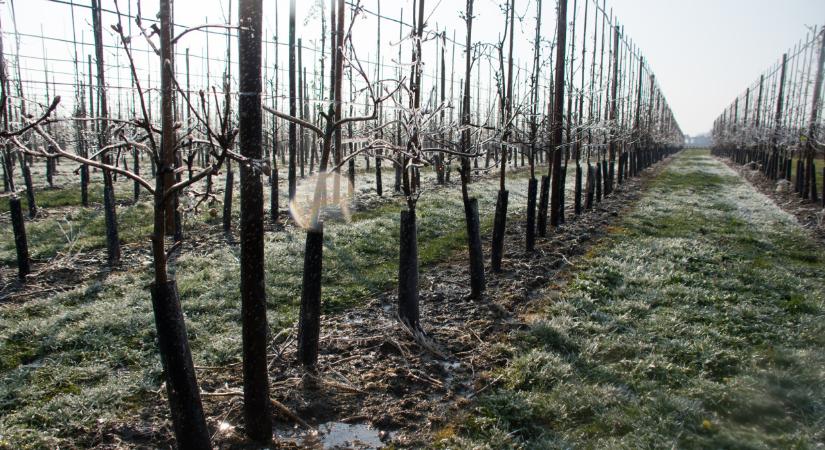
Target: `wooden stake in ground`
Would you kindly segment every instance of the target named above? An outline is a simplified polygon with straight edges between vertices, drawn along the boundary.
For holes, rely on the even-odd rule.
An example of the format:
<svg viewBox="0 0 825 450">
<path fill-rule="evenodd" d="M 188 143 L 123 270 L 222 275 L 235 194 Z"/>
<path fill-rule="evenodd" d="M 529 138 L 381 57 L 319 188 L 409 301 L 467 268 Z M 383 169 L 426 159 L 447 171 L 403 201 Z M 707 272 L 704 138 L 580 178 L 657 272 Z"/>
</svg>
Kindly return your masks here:
<svg viewBox="0 0 825 450">
<path fill-rule="evenodd" d="M 7 72 L 3 43 L 2 33 L 0 33 L 0 126 L 6 133 L 9 129 L 9 114 L 11 107 L 9 100 L 9 91 L 10 85 Z M 4 192 L 14 192 L 13 159 L 10 143 L 6 142 L 3 146 L 2 161 L 4 181 Z M 2 28 L 2 23 L 0 23 L 0 28 Z"/>
<path fill-rule="evenodd" d="M 485 277 L 478 211 L 478 199 L 469 197 L 468 188 L 471 172 L 470 161 L 468 156 L 462 156 L 460 160 L 461 165 L 459 170 L 467 231 L 468 245 L 471 298 L 477 299 L 481 297 L 485 289 Z M 460 140 L 460 150 L 466 155 L 470 154 L 470 143 L 471 100 L 470 96 L 471 84 L 471 73 L 473 61 L 472 29 L 474 0 L 467 0 L 464 18 L 466 25 L 465 62 L 465 72 L 461 111 L 461 122 L 462 128 Z"/>
<path fill-rule="evenodd" d="M 108 145 L 108 128 L 106 120 L 108 116 L 107 98 L 105 80 L 105 68 L 103 58 L 103 48 L 102 35 L 101 12 L 98 0 L 92 0 L 92 7 L 95 47 L 97 71 L 98 95 L 99 108 L 98 115 L 102 120 L 98 126 L 98 145 L 101 150 Z M 103 170 L 104 184 L 104 210 L 106 229 L 107 260 L 109 265 L 115 265 L 120 262 L 121 252 L 115 206 L 115 197 L 111 171 Z M 104 164 L 109 164 L 110 160 L 108 152 L 104 152 L 101 157 Z"/>
<path fill-rule="evenodd" d="M 381 48 L 381 23 L 382 19 L 381 14 L 381 3 L 377 1 L 377 28 L 376 47 L 377 51 L 376 62 L 376 80 L 381 80 L 382 67 Z M 375 176 L 376 192 L 378 196 L 383 196 L 382 166 L 381 150 L 378 150 L 375 158 Z M 379 117 L 378 126 L 383 125 L 383 105 L 379 113 Z M 383 135 L 383 130 L 379 132 Z"/>
<path fill-rule="evenodd" d="M 416 213 L 417 190 L 421 188 L 415 181 L 415 161 L 407 155 L 400 157 L 402 169 L 402 188 L 406 201 L 407 209 L 402 211 L 400 216 L 398 298 L 398 315 L 402 322 L 412 330 L 420 330 L 420 318 L 418 282 L 419 278 Z M 424 22 L 424 0 L 418 0 L 418 14 L 414 29 L 412 63 L 410 110 L 415 114 L 419 114 L 421 103 L 422 74 L 423 70 L 421 44 L 423 38 Z M 418 126 L 413 126 L 411 134 L 407 143 L 407 153 L 412 154 L 418 154 L 421 144 Z"/>
<path fill-rule="evenodd" d="M 616 128 L 616 120 L 618 109 L 617 97 L 618 89 L 619 59 L 619 44 L 620 36 L 619 27 L 617 24 L 614 28 L 613 38 L 612 67 L 613 72 L 611 77 L 610 98 L 608 102 L 609 110 L 608 118 L 609 124 L 608 161 L 608 171 L 601 176 L 605 177 L 604 192 L 605 197 L 612 193 L 615 173 L 615 160 L 617 148 L 617 141 L 618 131 Z"/>
<path fill-rule="evenodd" d="M 271 164 L 270 191 L 270 222 L 275 225 L 278 221 L 280 209 L 279 200 L 279 190 L 278 153 L 279 143 L 278 128 L 273 118 L 272 127 L 272 145 L 270 158 Z M 274 38 L 275 46 L 274 85 L 272 91 L 272 107 L 277 110 L 278 106 L 279 73 L 280 72 L 279 59 L 278 13 L 278 6 L 279 2 L 275 2 L 275 34 Z M 310 172 L 312 171 L 311 165 Z"/>
<path fill-rule="evenodd" d="M 12 175 L 11 164 L 12 153 L 9 148 L 10 144 L 5 142 L 3 152 L 3 163 L 6 188 L 12 192 L 9 198 L 9 207 L 16 250 L 18 273 L 18 277 L 21 281 L 25 281 L 27 276 L 31 271 L 24 217 L 22 211 L 21 202 L 15 192 L 14 180 Z M 2 34 L 0 37 L 0 125 L 5 133 L 9 131 L 9 81 L 7 76 Z M 21 160 L 26 158 L 21 155 Z"/>
<path fill-rule="evenodd" d="M 566 44 L 567 12 L 567 0 L 559 0 L 557 16 L 557 33 L 554 90 L 554 100 L 550 143 L 553 159 L 551 186 L 550 219 L 551 226 L 557 227 L 560 223 L 561 188 L 563 189 L 561 164 L 562 160 L 562 153 L 561 149 L 563 136 L 564 104 L 565 62 Z"/>
<path fill-rule="evenodd" d="M 816 202 L 818 194 L 816 186 L 816 172 L 814 160 L 816 154 L 814 143 L 817 139 L 819 130 L 818 125 L 821 102 L 821 94 L 823 82 L 823 71 L 825 64 L 825 26 L 820 32 L 820 40 L 818 61 L 816 64 L 816 74 L 813 92 L 812 103 L 805 146 L 806 172 L 804 189 L 811 201 Z M 825 185 L 825 178 L 822 183 Z"/>
<path fill-rule="evenodd" d="M 513 57 L 515 0 L 511 0 L 507 11 L 509 16 L 507 20 L 510 36 L 509 41 L 508 64 L 506 79 L 506 90 L 502 99 L 502 113 L 501 117 L 502 135 L 501 153 L 499 162 L 500 166 L 500 182 L 495 211 L 494 224 L 491 247 L 491 269 L 495 272 L 501 272 L 501 263 L 503 256 L 504 238 L 509 195 L 505 185 L 508 156 L 508 142 L 511 133 L 512 121 Z M 503 49 L 499 49 L 500 55 Z M 502 72 L 502 77 L 506 76 Z"/>
<path fill-rule="evenodd" d="M 289 97 L 289 114 L 293 117 L 298 117 L 296 91 L 296 79 L 298 75 L 296 67 L 295 4 L 295 0 L 290 0 L 289 31 L 289 53 L 288 57 Z M 288 194 L 290 202 L 294 201 L 296 190 L 296 160 L 297 138 L 297 126 L 294 122 L 290 122 L 288 126 L 289 127 L 288 154 Z"/>
<path fill-rule="evenodd" d="M 25 281 L 27 275 L 31 272 L 30 263 L 25 225 L 25 220 L 22 213 L 21 202 L 17 196 L 13 194 L 9 199 L 9 206 L 16 250 L 18 273 L 18 277 L 21 281 Z"/>
<path fill-rule="evenodd" d="M 224 193 L 223 218 L 223 231 L 228 234 L 231 230 L 232 224 L 232 210 L 234 183 L 234 171 L 231 163 L 231 159 L 227 159 L 226 164 L 226 175 Z M 231 91 L 230 87 L 231 73 L 231 55 L 230 46 L 231 40 L 228 28 L 226 34 L 226 58 L 223 79 L 224 107 L 224 123 L 228 125 L 231 121 L 232 116 L 231 111 Z M 231 24 L 232 18 L 232 1 L 229 4 L 229 14 L 227 20 L 227 25 Z"/>
<path fill-rule="evenodd" d="M 776 111 L 774 121 L 774 131 L 771 142 L 771 160 L 769 164 L 771 168 L 769 175 L 771 179 L 776 180 L 779 175 L 779 143 L 782 124 L 784 97 L 785 92 L 786 72 L 788 56 L 786 52 L 782 58 L 781 68 L 776 105 Z"/>
<path fill-rule="evenodd" d="M 262 112 L 261 108 L 262 0 L 239 0 L 239 22 L 240 26 L 238 43 L 239 91 L 238 111 L 239 117 L 239 144 L 241 155 L 250 161 L 240 166 L 241 190 L 240 237 L 240 286 L 242 307 L 244 380 L 244 417 L 247 436 L 256 442 L 267 443 L 272 440 L 272 429 L 269 411 L 269 393 L 267 363 L 267 338 L 266 297 L 264 283 L 264 253 L 262 163 Z"/>
<path fill-rule="evenodd" d="M 574 198 L 574 215 L 580 215 L 582 211 L 582 187 L 583 173 L 581 165 L 581 155 L 584 139 L 583 135 L 584 131 L 583 121 L 585 80 L 585 68 L 587 44 L 587 34 L 588 16 L 589 0 L 585 0 L 584 19 L 582 38 L 581 83 L 578 98 L 578 107 L 576 141 L 574 146 L 575 152 L 575 165 Z"/>
<path fill-rule="evenodd" d="M 531 103 L 531 112 L 529 126 L 529 143 L 530 147 L 529 162 L 530 176 L 528 183 L 527 216 L 526 224 L 525 247 L 528 252 L 532 252 L 535 246 L 536 218 L 536 207 L 538 182 L 535 176 L 535 168 L 538 133 L 539 126 L 538 122 L 539 106 L 539 93 L 538 80 L 540 68 L 541 28 L 542 0 L 538 0 L 537 4 L 534 49 L 533 68 L 533 72 L 531 76 L 531 87 L 530 91 Z"/>
</svg>

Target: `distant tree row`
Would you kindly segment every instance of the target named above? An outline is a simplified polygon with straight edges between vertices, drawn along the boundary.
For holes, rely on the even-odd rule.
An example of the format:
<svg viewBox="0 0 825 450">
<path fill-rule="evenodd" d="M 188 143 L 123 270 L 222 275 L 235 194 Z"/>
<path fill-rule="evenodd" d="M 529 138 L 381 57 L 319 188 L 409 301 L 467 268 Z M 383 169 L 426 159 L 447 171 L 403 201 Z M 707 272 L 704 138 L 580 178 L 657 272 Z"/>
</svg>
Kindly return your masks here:
<svg viewBox="0 0 825 450">
<path fill-rule="evenodd" d="M 153 206 L 152 252 L 154 277 L 150 290 L 172 421 L 180 448 L 207 448 L 210 444 L 176 283 L 166 266 L 183 238 L 180 199 L 185 193 L 201 202 L 217 203 L 212 177 L 224 172 L 224 231 L 231 231 L 235 166 L 239 169 L 240 205 L 240 262 L 245 432 L 252 442 L 270 442 L 272 437 L 266 351 L 268 342 L 264 263 L 264 224 L 288 221 L 304 228 L 306 235 L 298 335 L 298 359 L 310 375 L 316 373 L 321 331 L 324 220 L 329 211 L 349 200 L 359 165 L 374 174 L 377 195 L 383 195 L 383 166 L 394 167 L 394 190 L 401 199 L 397 314 L 402 323 L 419 339 L 427 339 L 419 304 L 419 274 L 416 208 L 429 172 L 438 184 L 448 184 L 453 171 L 458 171 L 468 238 L 470 298 L 482 300 L 486 284 L 478 203 L 467 188 L 477 175 L 497 170 L 499 186 L 491 240 L 490 267 L 493 274 L 502 270 L 509 195 L 507 173 L 524 166 L 529 171 L 525 244 L 531 252 L 537 240 L 573 218 L 564 216 L 568 202 L 575 217 L 586 213 L 612 194 L 616 186 L 680 147 L 683 137 L 650 68 L 610 14 L 596 0 L 575 0 L 570 15 L 567 0 L 557 1 L 555 30 L 547 52 L 541 0 L 536 1 L 532 67 L 526 87 L 518 86 L 514 66 L 516 0 L 502 3 L 504 22 L 500 42 L 486 43 L 473 40 L 474 0 L 468 0 L 460 17 L 466 28 L 462 48 L 464 60 L 457 105 L 452 102 L 455 71 L 447 69 L 447 32 L 428 28 L 429 3 L 415 0 L 411 27 L 399 40 L 408 43 L 409 56 L 398 55 L 392 75 L 366 69 L 352 38 L 359 15 L 374 14 L 357 3 L 349 6 L 342 0 L 319 3 L 324 31 L 322 49 L 328 41 L 328 76 L 310 86 L 296 33 L 295 0 L 290 1 L 287 106 L 266 102 L 261 0 L 238 0 L 238 23 L 200 25 L 174 34 L 172 0 L 160 0 L 157 22 L 123 12 L 115 0 L 115 22 L 104 24 L 99 0 L 91 0 L 95 58 L 88 58 L 88 81 L 81 75 L 81 62 L 75 54 L 75 96 L 72 114 L 59 114 L 60 96 L 49 98 L 49 106 L 36 103 L 33 92 L 24 92 L 18 64 L 16 87 L 0 43 L 2 165 L 12 213 L 21 281 L 30 271 L 23 215 L 15 173 L 20 166 L 31 219 L 38 217 L 30 166 L 34 159 L 46 160 L 49 175 L 61 159 L 78 163 L 83 206 L 87 206 L 90 169 L 102 176 L 108 264 L 116 267 L 121 259 L 114 185 L 116 177 L 133 181 L 135 202 L 147 191 Z M 228 41 L 223 85 L 192 90 L 187 70 L 180 72 L 174 49 L 188 33 L 221 31 Z M 107 27 L 118 39 L 133 82 L 131 113 L 111 114 L 102 30 Z M 135 39 L 145 41 L 159 62 L 159 109 L 151 105 L 151 89 L 143 84 L 133 47 Z M 473 69 L 485 60 L 490 62 L 496 88 L 487 99 L 473 99 Z M 425 45 L 438 45 L 435 82 L 429 91 L 424 83 Z M 279 203 L 279 162 L 286 167 L 290 211 L 282 215 Z M 314 173 L 306 214 L 299 214 L 298 180 Z M 231 34 L 238 34 L 237 86 L 230 77 L 228 48 Z M 567 172 L 571 163 L 573 199 L 567 199 Z M 271 191 L 268 215 L 264 202 L 265 181 Z M 346 168 L 348 190 L 343 193 L 341 171 Z M 377 46 L 380 61 L 381 31 L 379 19 Z M 535 169 L 547 170 L 539 183 Z M 150 173 L 140 172 L 148 160 Z M 307 103 L 312 89 L 315 105 Z M 270 91 L 269 99 L 284 94 Z"/>
<path fill-rule="evenodd" d="M 733 101 L 714 122 L 712 133 L 714 154 L 727 157 L 739 164 L 751 164 L 754 169 L 760 169 L 770 180 L 785 180 L 793 183 L 793 189 L 802 199 L 817 202 L 821 198 L 825 207 L 825 190 L 820 194 L 817 187 L 817 176 L 816 159 L 824 154 L 825 148 L 822 133 L 823 66 L 825 62 L 825 26 L 814 29 L 790 51 L 783 54 L 780 60 L 761 74 L 758 79 Z"/>
</svg>

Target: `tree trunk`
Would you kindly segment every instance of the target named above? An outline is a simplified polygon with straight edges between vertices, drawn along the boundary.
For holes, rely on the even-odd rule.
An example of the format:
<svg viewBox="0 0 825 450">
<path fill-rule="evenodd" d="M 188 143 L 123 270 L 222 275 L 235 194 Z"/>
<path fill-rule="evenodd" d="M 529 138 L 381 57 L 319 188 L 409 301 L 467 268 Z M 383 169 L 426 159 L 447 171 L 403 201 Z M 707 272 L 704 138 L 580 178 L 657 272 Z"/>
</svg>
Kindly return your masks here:
<svg viewBox="0 0 825 450">
<path fill-rule="evenodd" d="M 566 184 L 567 176 L 568 162 L 565 158 L 565 163 L 563 166 L 561 176 L 559 181 L 560 185 L 560 202 L 558 208 L 558 215 L 559 225 L 565 223 L 565 213 L 566 191 Z"/>
<path fill-rule="evenodd" d="M 613 40 L 613 51 L 612 72 L 610 91 L 610 98 L 608 104 L 608 119 L 611 123 L 616 121 L 618 106 L 617 100 L 619 64 L 619 47 L 620 29 L 618 24 L 614 27 Z M 604 187 L 603 194 L 605 197 L 612 193 L 614 180 L 616 147 L 617 146 L 615 130 L 611 129 L 608 144 L 608 157 L 607 161 L 603 161 L 603 166 L 602 175 L 604 183 Z"/>
<path fill-rule="evenodd" d="M 25 281 L 26 277 L 30 272 L 30 263 L 27 239 L 25 227 L 25 223 L 22 212 L 21 201 L 14 193 L 9 199 L 9 205 L 16 249 L 18 272 L 18 276 L 20 280 Z"/>
<path fill-rule="evenodd" d="M 150 287 L 158 341 L 158 345 L 165 376 L 167 395 L 169 402 L 172 421 L 178 448 L 185 449 L 211 449 L 210 439 L 203 412 L 199 389 L 196 378 L 176 285 L 173 279 L 161 284 L 153 283 Z"/>
<path fill-rule="evenodd" d="M 7 150 L 5 150 L 2 156 L 3 176 L 3 186 L 4 192 L 10 192 L 10 182 L 12 175 L 9 169 L 10 165 L 9 164 L 9 160 L 10 152 Z"/>
<path fill-rule="evenodd" d="M 580 215 L 582 211 L 582 195 L 583 173 L 581 166 L 577 160 L 575 170 L 574 200 L 574 211 L 575 215 Z"/>
<path fill-rule="evenodd" d="M 537 178 L 530 178 L 528 182 L 527 216 L 526 223 L 526 235 L 525 244 L 527 252 L 533 252 L 535 245 L 535 226 L 537 191 Z"/>
<path fill-rule="evenodd" d="M 547 233 L 547 229 L 548 209 L 551 177 L 542 175 L 541 180 L 538 209 L 537 230 L 537 234 L 541 237 L 545 237 Z"/>
<path fill-rule="evenodd" d="M 270 220 L 272 224 L 276 224 L 279 219 L 279 188 L 278 184 L 279 180 L 278 169 L 278 164 L 276 152 L 277 145 L 273 145 L 272 156 L 271 161 L 272 165 L 270 183 Z"/>
<path fill-rule="evenodd" d="M 223 231 L 226 233 L 230 233 L 232 226 L 232 206 L 234 182 L 234 173 L 230 162 L 227 159 L 226 164 L 226 173 L 223 208 Z"/>
<path fill-rule="evenodd" d="M 311 211 L 310 222 L 306 237 L 302 293 L 298 329 L 298 358 L 307 370 L 315 372 L 317 360 L 320 335 L 321 293 L 323 237 L 323 224 L 320 219 L 320 209 L 325 201 L 327 189 L 327 169 L 331 152 L 333 127 L 337 113 L 341 106 L 340 97 L 343 69 L 342 48 L 336 44 L 338 38 L 344 35 L 344 0 L 330 0 L 331 12 L 331 52 L 332 60 L 330 75 L 332 81 L 330 98 L 337 99 L 329 107 L 326 117 L 326 132 L 321 140 L 323 147 L 319 162 L 318 173 Z"/>
<path fill-rule="evenodd" d="M 502 100 L 504 104 L 501 118 L 504 129 L 502 138 L 500 166 L 500 187 L 496 204 L 494 226 L 491 246 L 491 269 L 495 272 L 500 272 L 503 252 L 509 193 L 506 189 L 505 181 L 509 150 L 506 144 L 510 134 L 510 119 L 512 115 L 513 59 L 515 0 L 512 0 L 508 6 L 508 24 L 510 33 L 508 59 L 508 69 L 506 83 L 506 92 Z"/>
<path fill-rule="evenodd" d="M 33 219 L 37 214 L 37 209 L 32 178 L 30 169 L 25 156 L 24 155 L 19 158 L 21 167 L 21 171 L 23 176 L 26 189 L 28 216 Z"/>
<path fill-rule="evenodd" d="M 116 265 L 120 262 L 121 254 L 116 216 L 114 188 L 110 171 L 104 171 L 104 204 L 104 208 L 106 228 L 107 258 L 108 264 L 112 266 Z"/>
<path fill-rule="evenodd" d="M 479 299 L 482 295 L 485 289 L 485 279 L 483 259 L 483 253 L 480 232 L 480 226 L 478 208 L 478 203 L 476 198 L 469 198 L 465 203 L 465 217 L 467 230 L 469 254 L 470 266 L 470 282 L 471 290 L 470 297 L 474 299 Z"/>
<path fill-rule="evenodd" d="M 375 162 L 375 172 L 376 192 L 378 196 L 383 196 L 382 170 L 382 161 L 380 157 L 376 157 Z"/>
<path fill-rule="evenodd" d="M 495 212 L 491 251 L 491 269 L 495 272 L 501 272 L 501 264 L 503 256 L 504 233 L 505 233 L 507 209 L 509 195 L 509 191 L 505 190 L 499 190 L 498 193 Z"/>
<path fill-rule="evenodd" d="M 139 176 L 140 172 L 140 156 L 138 148 L 133 148 L 133 173 Z M 139 199 L 141 188 L 140 183 L 134 180 L 133 185 L 133 196 L 134 202 L 137 202 Z"/>
<path fill-rule="evenodd" d="M 308 369 L 314 370 L 317 364 L 319 347 L 322 279 L 323 243 L 323 224 L 319 223 L 318 228 L 307 230 L 305 248 L 301 302 L 299 317 L 297 352 L 299 361 Z"/>
<path fill-rule="evenodd" d="M 416 215 L 414 209 L 401 211 L 400 220 L 400 232 L 399 241 L 400 245 L 399 260 L 398 293 L 398 310 L 399 318 L 409 327 L 414 330 L 420 329 L 419 295 L 418 286 L 418 257 Z"/>
<path fill-rule="evenodd" d="M 589 210 L 593 208 L 594 192 L 594 170 L 592 165 L 588 161 L 587 166 L 587 176 L 585 194 L 585 202 L 584 206 L 585 210 Z"/>
<path fill-rule="evenodd" d="M 54 188 L 53 175 L 54 162 L 54 158 L 50 157 L 45 157 L 45 164 L 47 183 L 50 188 Z M 49 154 L 54 152 L 53 148 L 49 145 Z"/>
</svg>

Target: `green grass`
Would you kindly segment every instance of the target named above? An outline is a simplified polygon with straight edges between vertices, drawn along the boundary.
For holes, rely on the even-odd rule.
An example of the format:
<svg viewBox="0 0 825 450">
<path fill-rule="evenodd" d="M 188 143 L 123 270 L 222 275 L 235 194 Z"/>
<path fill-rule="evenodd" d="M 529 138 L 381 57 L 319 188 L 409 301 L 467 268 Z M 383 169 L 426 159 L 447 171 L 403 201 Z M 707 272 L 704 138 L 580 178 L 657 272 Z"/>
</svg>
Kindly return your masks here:
<svg viewBox="0 0 825 450">
<path fill-rule="evenodd" d="M 0 304 L 0 447 L 82 447 L 96 421 L 135 420 L 146 401 L 157 401 L 161 380 L 148 287 L 152 277 L 147 254 L 143 270 L 115 272 L 81 283 L 71 292 L 31 299 L 23 304 Z M 357 305 L 377 293 L 393 288 L 397 275 L 398 229 L 402 202 L 396 197 L 371 210 L 354 213 L 350 224 L 340 220 L 325 221 L 323 305 L 328 314 Z M 184 246 L 182 255 L 171 269 L 176 277 L 196 365 L 221 365 L 239 361 L 241 352 L 239 273 L 239 249 L 223 243 L 195 252 Z M 304 232 L 297 228 L 265 234 L 267 300 L 271 335 L 294 325 L 298 310 L 303 260 Z M 445 260 L 467 244 L 459 186 L 450 186 L 442 190 L 424 192 L 418 206 L 420 264 L 424 266 Z M 55 224 L 66 221 L 51 218 L 27 224 L 34 256 L 45 258 L 64 249 L 67 242 Z M 86 209 L 67 218 L 78 236 L 76 248 L 102 246 L 102 212 Z M 123 239 L 137 241 L 148 232 L 149 203 L 140 203 L 119 208 Z M 483 228 L 488 240 L 498 181 L 491 178 L 473 184 L 470 191 L 478 197 Z M 509 184 L 511 220 L 522 216 L 526 202 L 526 173 L 512 173 Z M 8 261 L 14 253 L 0 253 Z M 206 387 L 210 379 L 200 379 Z"/>
<path fill-rule="evenodd" d="M 468 416 L 453 426 L 457 434 L 447 434 L 437 444 L 449 448 L 818 448 L 825 440 L 825 325 L 822 320 L 825 285 L 822 249 L 787 215 L 702 151 L 684 152 L 654 183 L 640 203 L 623 221 L 619 228 L 582 259 L 560 299 L 546 305 L 544 316 L 502 350 L 511 362 L 498 372 L 503 380 L 498 388 L 481 397 Z"/>
<path fill-rule="evenodd" d="M 67 186 L 51 188 L 35 189 L 35 201 L 38 208 L 50 208 L 72 206 L 79 206 L 81 203 L 81 190 L 79 185 L 75 184 L 68 184 Z M 103 183 L 91 183 L 88 188 L 88 198 L 90 203 L 95 204 L 103 204 Z M 133 196 L 132 183 L 118 182 L 116 185 L 116 200 L 121 201 L 132 200 Z M 22 185 L 17 193 L 21 200 L 21 207 L 27 215 L 28 209 L 28 199 Z M 8 201 L 3 201 L 0 205 L 0 212 L 9 213 L 9 208 Z M 147 195 L 143 190 L 140 195 Z"/>
<path fill-rule="evenodd" d="M 47 260 L 60 253 L 69 253 L 105 247 L 105 218 L 102 208 L 75 209 L 63 215 L 27 223 L 26 227 L 30 256 L 37 260 Z M 122 242 L 147 241 L 152 228 L 151 219 L 152 206 L 147 202 L 117 207 L 118 230 Z M 11 227 L 3 227 L 0 231 L 0 263 L 10 265 L 16 264 L 16 251 Z"/>
</svg>

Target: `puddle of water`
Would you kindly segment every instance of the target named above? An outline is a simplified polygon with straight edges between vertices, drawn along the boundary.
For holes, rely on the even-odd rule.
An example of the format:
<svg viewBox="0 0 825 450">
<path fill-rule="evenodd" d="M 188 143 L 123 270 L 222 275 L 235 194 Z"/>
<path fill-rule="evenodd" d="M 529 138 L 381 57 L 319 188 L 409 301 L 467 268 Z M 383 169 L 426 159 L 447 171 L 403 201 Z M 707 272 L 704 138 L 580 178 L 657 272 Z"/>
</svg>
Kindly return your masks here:
<svg viewBox="0 0 825 450">
<path fill-rule="evenodd" d="M 445 371 L 446 372 L 450 373 L 462 367 L 460 366 L 462 365 L 460 361 L 438 361 L 438 363 L 442 366 Z"/>
<path fill-rule="evenodd" d="M 339 422 L 329 422 L 319 426 L 316 433 L 310 436 L 306 436 L 300 444 L 306 448 L 329 450 L 336 449 L 356 449 L 360 450 L 379 449 L 384 447 L 379 431 L 365 424 L 350 424 Z"/>
</svg>

